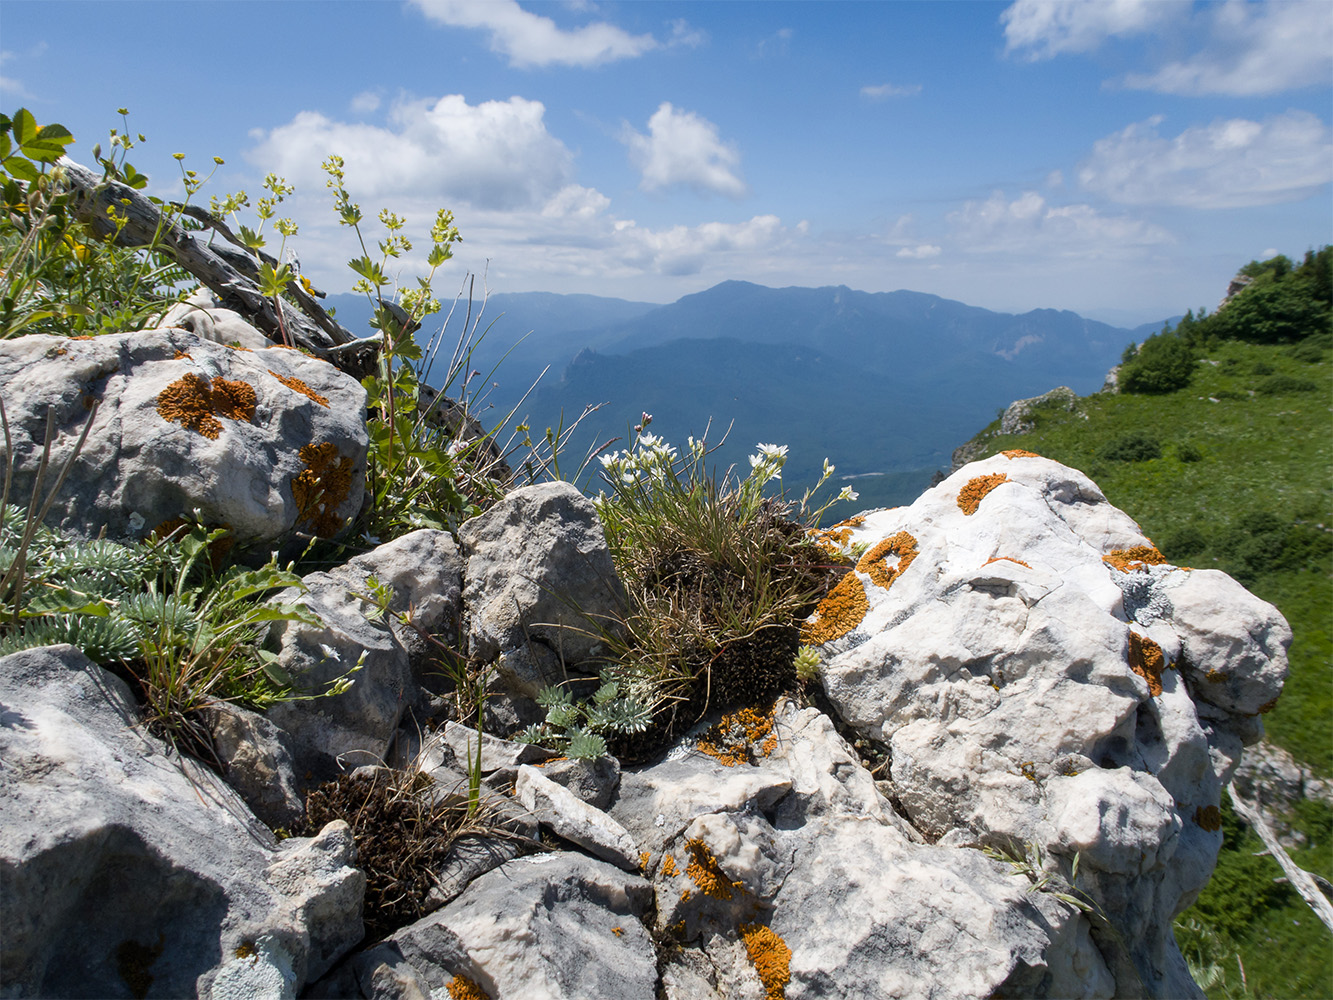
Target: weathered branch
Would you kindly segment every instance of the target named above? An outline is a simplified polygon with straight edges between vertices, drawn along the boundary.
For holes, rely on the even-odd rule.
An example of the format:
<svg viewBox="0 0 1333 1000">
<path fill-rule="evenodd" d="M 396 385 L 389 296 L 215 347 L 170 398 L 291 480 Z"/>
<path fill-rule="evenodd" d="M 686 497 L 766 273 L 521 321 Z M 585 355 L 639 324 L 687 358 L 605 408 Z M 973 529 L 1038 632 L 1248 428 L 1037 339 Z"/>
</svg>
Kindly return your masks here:
<svg viewBox="0 0 1333 1000">
<path fill-rule="evenodd" d="M 1259 806 L 1250 804 L 1240 797 L 1232 786 L 1228 786 L 1228 794 L 1237 813 L 1253 828 L 1286 875 L 1290 883 L 1326 926 L 1333 932 L 1333 905 L 1322 893 L 1309 873 L 1298 867 L 1281 846 L 1265 819 Z"/>
<path fill-rule="evenodd" d="M 163 216 L 156 205 L 127 185 L 107 178 L 67 159 L 61 161 L 70 190 L 75 193 L 78 213 L 100 235 L 114 238 L 118 244 L 135 249 L 151 245 L 211 289 L 223 306 L 239 313 L 271 339 L 282 341 L 284 332 L 297 345 L 355 374 L 365 369 L 367 354 L 372 360 L 379 343 L 378 337 L 360 339 L 333 320 L 297 281 L 290 284 L 287 291 L 300 308 L 262 294 L 258 286 L 259 264 L 250 253 L 224 245 L 212 246 Z M 189 214 L 209 225 L 234 241 L 224 225 L 207 213 L 197 209 Z M 120 227 L 109 218 L 109 209 L 126 222 Z"/>
</svg>

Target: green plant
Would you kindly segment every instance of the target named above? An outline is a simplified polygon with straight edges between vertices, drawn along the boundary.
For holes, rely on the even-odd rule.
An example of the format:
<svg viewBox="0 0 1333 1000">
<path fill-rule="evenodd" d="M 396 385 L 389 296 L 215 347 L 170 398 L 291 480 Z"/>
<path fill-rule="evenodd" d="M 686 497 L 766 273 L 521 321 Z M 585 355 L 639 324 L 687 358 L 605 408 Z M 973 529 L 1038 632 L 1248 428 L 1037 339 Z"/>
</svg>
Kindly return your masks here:
<svg viewBox="0 0 1333 1000">
<path fill-rule="evenodd" d="M 797 655 L 794 661 L 794 668 L 798 679 L 804 683 L 811 683 L 818 679 L 822 665 L 821 658 L 816 648 L 808 645 L 803 645 L 799 647 Z"/>
<path fill-rule="evenodd" d="M 1147 339 L 1122 366 L 1119 376 L 1119 384 L 1122 391 L 1132 393 L 1159 393 L 1173 391 L 1189 384 L 1195 363 L 1194 352 L 1184 339 L 1172 333 L 1168 329 Z"/>
<path fill-rule="evenodd" d="M 607 737 L 630 736 L 645 732 L 652 720 L 653 708 L 651 691 L 644 691 L 646 685 L 612 679 L 603 681 L 589 701 L 576 701 L 567 686 L 549 686 L 540 693 L 536 701 L 548 711 L 544 722 L 530 726 L 515 738 L 520 742 L 532 743 L 559 750 L 570 758 L 592 760 L 608 753 Z"/>
<path fill-rule="evenodd" d="M 1110 442 L 1099 451 L 1098 457 L 1104 461 L 1119 462 L 1141 462 L 1161 457 L 1161 446 L 1157 439 L 1141 431 L 1135 431 L 1120 437 Z"/>
<path fill-rule="evenodd" d="M 180 298 L 179 287 L 187 275 L 159 252 L 161 237 L 171 225 L 188 223 L 182 216 L 190 197 L 206 180 L 183 168 L 186 202 L 171 204 L 149 198 L 162 210 L 153 237 L 141 247 L 122 247 L 115 242 L 127 221 L 112 205 L 107 219 L 97 221 L 110 232 L 98 233 L 98 226 L 84 214 L 82 201 L 68 183 L 67 169 L 57 162 L 74 139 L 63 126 L 52 124 L 38 127 L 30 111 L 21 108 L 12 118 L 0 116 L 0 337 L 32 333 L 78 335 L 138 328 Z M 111 129 L 109 155 L 103 156 L 100 144 L 92 152 L 103 171 L 102 183 L 116 181 L 138 190 L 148 182 L 125 158 L 136 143 L 127 130 Z"/>
<path fill-rule="evenodd" d="M 794 505 L 765 492 L 779 483 L 786 447 L 760 444 L 745 478 L 707 472 L 708 444 L 691 438 L 684 456 L 639 425 L 631 449 L 602 456 L 604 490 L 595 502 L 629 602 L 623 630 L 607 634 L 623 677 L 646 684 L 656 711 L 649 741 L 672 734 L 695 722 L 708 708 L 759 698 L 794 684 L 799 623 L 825 589 L 827 571 L 821 551 L 808 540 L 803 526 L 789 516 Z M 812 491 L 805 494 L 801 505 L 809 513 Z M 824 480 L 834 471 L 826 462 Z"/>
</svg>

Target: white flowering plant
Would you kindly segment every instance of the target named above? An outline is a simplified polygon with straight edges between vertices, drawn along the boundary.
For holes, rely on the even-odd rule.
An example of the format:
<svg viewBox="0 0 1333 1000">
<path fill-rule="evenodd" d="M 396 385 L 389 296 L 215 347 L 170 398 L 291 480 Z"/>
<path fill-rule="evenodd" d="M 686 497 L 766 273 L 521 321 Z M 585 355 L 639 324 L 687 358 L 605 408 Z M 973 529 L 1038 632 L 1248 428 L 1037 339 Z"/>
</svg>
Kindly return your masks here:
<svg viewBox="0 0 1333 1000">
<path fill-rule="evenodd" d="M 830 577 L 821 552 L 808 540 L 806 520 L 824 512 L 810 507 L 811 497 L 834 472 L 826 460 L 824 477 L 796 503 L 786 500 L 780 481 L 789 450 L 785 445 L 758 443 L 743 478 L 733 468 L 719 474 L 708 469 L 708 459 L 722 445 L 691 437 L 681 450 L 646 429 L 652 418 L 647 413 L 629 436 L 630 448 L 600 456 L 602 490 L 594 500 L 630 604 L 621 632 L 609 637 L 619 669 L 655 691 L 655 734 L 663 737 L 691 724 L 708 709 L 794 687 L 799 624 L 825 590 Z"/>
</svg>

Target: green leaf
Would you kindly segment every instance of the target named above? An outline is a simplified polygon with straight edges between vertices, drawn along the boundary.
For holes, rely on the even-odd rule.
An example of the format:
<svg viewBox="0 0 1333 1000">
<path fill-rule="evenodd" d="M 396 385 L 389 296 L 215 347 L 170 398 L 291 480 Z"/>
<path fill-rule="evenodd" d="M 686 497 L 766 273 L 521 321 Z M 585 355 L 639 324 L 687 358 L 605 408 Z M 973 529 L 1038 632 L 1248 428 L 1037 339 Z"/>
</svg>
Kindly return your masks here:
<svg viewBox="0 0 1333 1000">
<path fill-rule="evenodd" d="M 33 115 L 25 108 L 20 108 L 15 114 L 11 124 L 16 142 L 21 146 L 37 137 L 38 129 Z"/>
<path fill-rule="evenodd" d="M 34 165 L 29 161 L 16 156 L 12 156 L 3 162 L 4 169 L 12 176 L 26 183 L 32 183 L 37 181 L 41 175 Z"/>
<path fill-rule="evenodd" d="M 53 124 L 42 127 L 32 139 L 21 143 L 21 150 L 24 155 L 39 162 L 52 163 L 59 159 L 65 152 L 65 146 L 73 142 L 74 138 L 64 126 Z"/>
</svg>

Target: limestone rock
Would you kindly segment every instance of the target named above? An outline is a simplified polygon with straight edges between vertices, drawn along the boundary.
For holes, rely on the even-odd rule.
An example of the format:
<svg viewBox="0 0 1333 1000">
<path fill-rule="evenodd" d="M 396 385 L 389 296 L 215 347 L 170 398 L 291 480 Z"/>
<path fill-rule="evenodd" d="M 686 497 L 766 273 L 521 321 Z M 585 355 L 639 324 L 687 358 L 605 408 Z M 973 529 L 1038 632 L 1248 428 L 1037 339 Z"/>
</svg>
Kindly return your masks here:
<svg viewBox="0 0 1333 1000">
<path fill-rule="evenodd" d="M 74 339 L 32 335 L 0 342 L 0 394 L 5 400 L 16 460 L 13 497 L 28 499 L 41 455 L 48 411 L 55 416 L 51 458 L 57 469 L 72 453 L 95 402 L 98 408 L 90 432 L 48 519 L 75 533 L 124 540 L 143 539 L 159 527 L 196 510 L 205 523 L 230 526 L 238 543 L 267 543 L 287 538 L 295 530 L 332 536 L 360 509 L 366 468 L 365 392 L 357 382 L 326 363 L 286 349 L 245 350 L 228 348 L 177 328 Z"/>
<path fill-rule="evenodd" d="M 0 700 L 5 721 L 0 730 L 0 806 L 0 908 L 6 922 L 0 952 L 7 996 L 134 995 L 189 996 L 293 995 L 360 940 L 364 875 L 350 866 L 353 842 L 345 823 L 330 824 L 314 839 L 294 838 L 277 845 L 236 795 L 209 770 L 166 752 L 162 742 L 141 730 L 127 687 L 70 646 L 23 651 L 0 659 Z"/>
<path fill-rule="evenodd" d="M 656 975 L 655 949 L 642 921 L 653 896 L 645 880 L 578 853 L 559 852 L 518 858 L 475 880 L 459 898 L 410 926 L 397 931 L 365 959 L 364 966 L 397 967 L 396 979 L 424 984 L 433 996 L 442 996 L 456 977 L 466 977 L 494 1000 L 654 1000 Z M 413 994 L 389 989 L 381 996 L 406 998 Z M 412 971 L 409 975 L 397 961 L 400 954 Z M 391 978 L 381 971 L 381 983 Z"/>
<path fill-rule="evenodd" d="M 177 328 L 222 345 L 238 346 L 251 351 L 267 349 L 276 345 L 237 312 L 220 306 L 211 291 L 201 288 L 173 307 L 156 323 L 157 329 Z"/>
<path fill-rule="evenodd" d="M 656 892 L 657 928 L 677 944 L 662 973 L 669 998 L 882 996 L 900 998 L 1014 995 L 1109 998 L 1116 988 L 1080 914 L 1047 894 L 1029 892 L 1030 882 L 975 850 L 912 843 L 870 776 L 824 715 L 781 700 L 774 708 L 772 739 L 753 748 L 754 764 L 724 765 L 687 737 L 659 764 L 622 774 L 620 795 L 610 811 L 645 847 L 644 868 Z M 785 993 L 771 991 L 786 977 Z"/>
<path fill-rule="evenodd" d="M 586 663 L 605 651 L 600 632 L 614 628 L 624 609 L 624 596 L 592 504 L 569 483 L 556 482 L 517 489 L 486 512 L 464 523 L 458 531 L 467 558 L 464 600 L 470 616 L 469 652 L 485 661 L 495 660 L 508 692 L 532 699 L 544 686 L 565 680 L 565 669 Z"/>
<path fill-rule="evenodd" d="M 1055 408 L 1071 411 L 1078 396 L 1069 387 L 1061 386 L 1039 396 L 1012 401 L 1002 415 L 998 433 L 1002 435 L 1022 434 L 1032 429 L 1034 425 L 1031 418 L 1033 410 L 1041 408 Z"/>
<path fill-rule="evenodd" d="M 612 800 L 618 787 L 620 775 L 620 765 L 617 758 L 608 754 L 593 760 L 567 758 L 557 759 L 540 765 L 542 774 L 554 782 L 567 788 L 581 800 L 598 809 L 606 809 Z"/>
<path fill-rule="evenodd" d="M 571 791 L 548 778 L 530 764 L 519 767 L 515 787 L 515 798 L 545 826 L 559 836 L 583 848 L 602 860 L 610 862 L 627 871 L 635 872 L 639 869 L 638 847 L 634 840 L 621 825 L 604 812 L 585 803 Z"/>
<path fill-rule="evenodd" d="M 311 573 L 302 578 L 308 590 L 298 598 L 325 623 L 320 629 L 295 621 L 275 622 L 269 642 L 277 650 L 279 666 L 290 676 L 298 692 L 319 694 L 360 663 L 349 690 L 335 696 L 280 703 L 269 709 L 268 717 L 292 735 L 298 771 L 306 782 L 328 779 L 340 768 L 385 762 L 405 708 L 415 702 L 430 650 L 420 648 L 419 675 L 414 682 L 409 644 L 423 641 L 395 619 L 394 614 L 411 610 L 413 619 L 426 633 L 440 636 L 446 642 L 456 638 L 460 606 L 461 559 L 448 533 L 424 528 L 398 538 L 329 571 Z M 393 588 L 387 620 L 373 612 L 370 578 Z M 297 601 L 296 591 L 283 591 L 275 601 Z"/>
<path fill-rule="evenodd" d="M 1167 565 L 1132 519 L 1112 506 L 1090 480 L 1074 470 L 1022 452 L 1010 452 L 963 468 L 906 508 L 871 513 L 848 524 L 847 544 L 868 546 L 856 565 L 806 626 L 806 641 L 821 645 L 824 689 L 833 707 L 857 732 L 888 745 L 893 790 L 914 827 L 938 845 L 1022 845 L 1031 841 L 1067 861 L 1081 854 L 1080 876 L 1116 919 L 1146 988 L 1157 995 L 1198 995 L 1170 936 L 1171 918 L 1191 903 L 1210 875 L 1220 843 L 1219 796 L 1244 743 L 1258 738 L 1257 714 L 1271 706 L 1285 677 L 1290 630 L 1277 611 L 1216 571 L 1190 571 Z"/>
<path fill-rule="evenodd" d="M 214 750 L 226 781 L 245 801 L 257 818 L 272 828 L 294 827 L 304 815 L 304 805 L 299 789 L 287 735 L 269 720 L 258 714 L 233 704 L 218 702 L 209 707 L 204 714 Z"/>
</svg>

